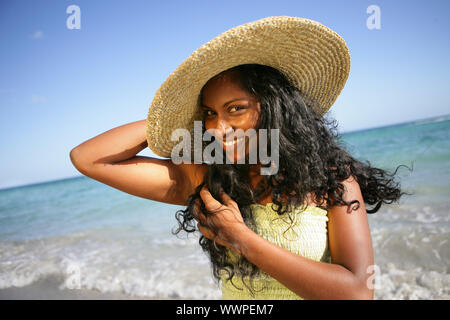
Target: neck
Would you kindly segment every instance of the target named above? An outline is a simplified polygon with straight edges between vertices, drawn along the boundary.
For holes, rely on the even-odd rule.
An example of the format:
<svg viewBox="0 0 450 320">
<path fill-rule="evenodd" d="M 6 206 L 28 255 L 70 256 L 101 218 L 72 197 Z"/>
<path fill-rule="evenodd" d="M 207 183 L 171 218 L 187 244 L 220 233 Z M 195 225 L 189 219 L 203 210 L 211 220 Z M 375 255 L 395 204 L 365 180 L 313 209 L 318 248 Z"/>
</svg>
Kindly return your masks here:
<svg viewBox="0 0 450 320">
<path fill-rule="evenodd" d="M 262 176 L 260 174 L 261 167 L 261 164 L 256 164 L 254 165 L 250 165 L 249 173 L 250 177 Z"/>
</svg>

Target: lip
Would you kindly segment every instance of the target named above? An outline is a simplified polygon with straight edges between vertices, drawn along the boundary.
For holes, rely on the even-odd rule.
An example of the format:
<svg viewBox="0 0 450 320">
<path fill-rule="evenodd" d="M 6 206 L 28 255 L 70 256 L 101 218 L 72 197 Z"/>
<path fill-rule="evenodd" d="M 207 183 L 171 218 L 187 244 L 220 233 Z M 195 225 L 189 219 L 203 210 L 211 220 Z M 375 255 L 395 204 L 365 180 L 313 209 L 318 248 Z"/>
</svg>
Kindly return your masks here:
<svg viewBox="0 0 450 320">
<path fill-rule="evenodd" d="M 222 144 L 223 148 L 228 149 L 233 148 L 236 144 L 240 144 L 245 141 L 245 136 L 242 136 L 237 138 L 235 137 L 234 136 L 233 140 L 229 141 L 228 140 L 222 141 Z"/>
</svg>

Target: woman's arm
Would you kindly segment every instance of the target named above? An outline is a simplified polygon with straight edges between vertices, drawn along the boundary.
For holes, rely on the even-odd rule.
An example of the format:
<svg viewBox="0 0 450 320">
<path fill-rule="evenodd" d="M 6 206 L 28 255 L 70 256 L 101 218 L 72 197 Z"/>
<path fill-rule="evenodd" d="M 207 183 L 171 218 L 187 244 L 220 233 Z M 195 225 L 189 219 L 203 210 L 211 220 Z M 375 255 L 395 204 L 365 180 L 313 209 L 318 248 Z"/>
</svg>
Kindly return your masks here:
<svg viewBox="0 0 450 320">
<path fill-rule="evenodd" d="M 75 167 L 84 175 L 130 194 L 151 200 L 180 205 L 186 205 L 188 197 L 194 190 L 196 183 L 201 177 L 201 165 L 185 164 L 176 165 L 169 159 L 159 159 L 135 155 L 147 147 L 146 132 L 146 120 L 141 120 L 116 127 L 84 142 L 70 151 L 70 158 Z"/>
<path fill-rule="evenodd" d="M 298 295 L 306 299 L 373 299 L 373 292 L 367 284 L 368 279 L 371 275 L 367 273 L 367 268 L 374 263 L 370 233 L 364 203 L 358 183 L 352 179 L 342 182 L 347 189 L 343 200 L 359 200 L 361 204 L 359 209 L 349 213 L 346 206 L 337 206 L 330 209 L 328 213 L 329 218 L 328 231 L 332 264 L 314 261 L 290 252 L 275 245 L 256 234 L 247 227 L 238 216 L 237 205 L 225 194 L 227 208 L 214 215 L 212 223 L 219 229 L 219 244 L 238 249 L 237 251 L 262 270 L 276 279 Z M 208 209 L 217 209 L 221 204 L 214 200 L 206 189 L 202 189 L 202 198 L 208 202 Z M 211 238 L 215 236 L 210 229 L 200 225 L 200 230 L 206 237 Z"/>
</svg>

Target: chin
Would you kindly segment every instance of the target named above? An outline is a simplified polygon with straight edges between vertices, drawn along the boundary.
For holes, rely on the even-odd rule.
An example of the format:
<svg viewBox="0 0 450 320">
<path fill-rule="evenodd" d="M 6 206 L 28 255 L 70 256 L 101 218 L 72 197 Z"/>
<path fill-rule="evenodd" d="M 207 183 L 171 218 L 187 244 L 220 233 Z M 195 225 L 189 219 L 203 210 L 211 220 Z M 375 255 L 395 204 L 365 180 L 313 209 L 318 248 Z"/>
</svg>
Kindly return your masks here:
<svg viewBox="0 0 450 320">
<path fill-rule="evenodd" d="M 250 142 L 247 140 L 248 141 L 244 142 L 246 144 L 243 151 L 239 152 L 237 151 L 242 149 L 242 145 L 233 145 L 233 147 L 223 147 L 223 151 L 225 154 L 228 161 L 232 161 L 234 165 L 235 164 L 249 164 L 249 160 L 250 146 Z M 234 148 L 234 151 L 233 158 L 231 157 L 231 153 Z M 243 162 L 244 163 L 238 163 L 239 160 Z"/>
<path fill-rule="evenodd" d="M 231 154 L 230 157 L 227 153 L 227 150 L 222 151 L 225 153 L 228 160 L 233 162 L 233 164 L 247 164 L 249 163 L 248 152 L 246 152 L 243 156 L 239 155 L 235 150 L 234 157 L 235 158 L 230 158 Z M 243 162 L 244 163 L 238 163 L 239 160 Z"/>
</svg>

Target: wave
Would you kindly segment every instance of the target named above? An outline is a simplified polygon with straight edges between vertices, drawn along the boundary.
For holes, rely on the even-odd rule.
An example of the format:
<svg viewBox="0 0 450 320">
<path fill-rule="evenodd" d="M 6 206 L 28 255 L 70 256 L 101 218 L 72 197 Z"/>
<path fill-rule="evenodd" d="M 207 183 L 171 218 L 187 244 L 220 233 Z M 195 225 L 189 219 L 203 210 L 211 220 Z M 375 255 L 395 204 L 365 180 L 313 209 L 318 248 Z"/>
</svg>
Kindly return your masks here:
<svg viewBox="0 0 450 320">
<path fill-rule="evenodd" d="M 375 276 L 374 291 L 374 298 L 378 300 L 434 300 L 438 299 L 442 300 L 446 300 L 450 299 L 450 275 L 447 273 L 443 273 L 431 270 L 425 270 L 419 267 L 411 269 L 402 269 L 392 263 L 390 263 L 378 267 L 378 276 Z"/>
<path fill-rule="evenodd" d="M 168 239 L 164 241 L 158 240 L 148 244 L 148 250 L 144 251 L 139 243 L 123 241 L 107 241 L 99 242 L 98 239 L 86 238 L 86 234 L 79 233 L 70 237 L 55 238 L 35 241 L 0 243 L 0 289 L 19 287 L 24 287 L 49 278 L 61 279 L 58 289 L 80 289 L 93 290 L 103 293 L 109 293 L 118 292 L 132 297 L 200 299 L 220 299 L 220 291 L 217 284 L 213 281 L 209 267 L 209 262 L 201 251 L 194 239 Z M 137 244 L 140 250 L 133 250 L 133 244 Z M 183 249 L 178 246 L 179 242 L 184 242 Z M 160 248 L 156 253 L 154 248 Z"/>
<path fill-rule="evenodd" d="M 26 287 L 50 279 L 59 279 L 54 290 L 88 290 L 107 294 L 120 293 L 129 298 L 168 299 L 221 299 L 220 286 L 213 280 L 209 261 L 198 245 L 198 237 L 190 237 L 183 240 L 171 235 L 145 238 L 137 238 L 127 235 L 112 237 L 107 235 L 111 230 L 97 232 L 81 232 L 62 237 L 26 241 L 0 242 L 0 289 Z M 397 214 L 397 219 L 382 221 L 373 228 L 372 235 L 375 251 L 376 274 L 375 279 L 375 299 L 450 299 L 450 276 L 448 272 L 448 228 L 434 229 L 441 223 L 429 214 L 434 211 L 426 208 L 415 216 L 421 220 L 422 226 L 394 221 L 402 218 L 402 213 L 391 212 L 391 216 Z"/>
</svg>

